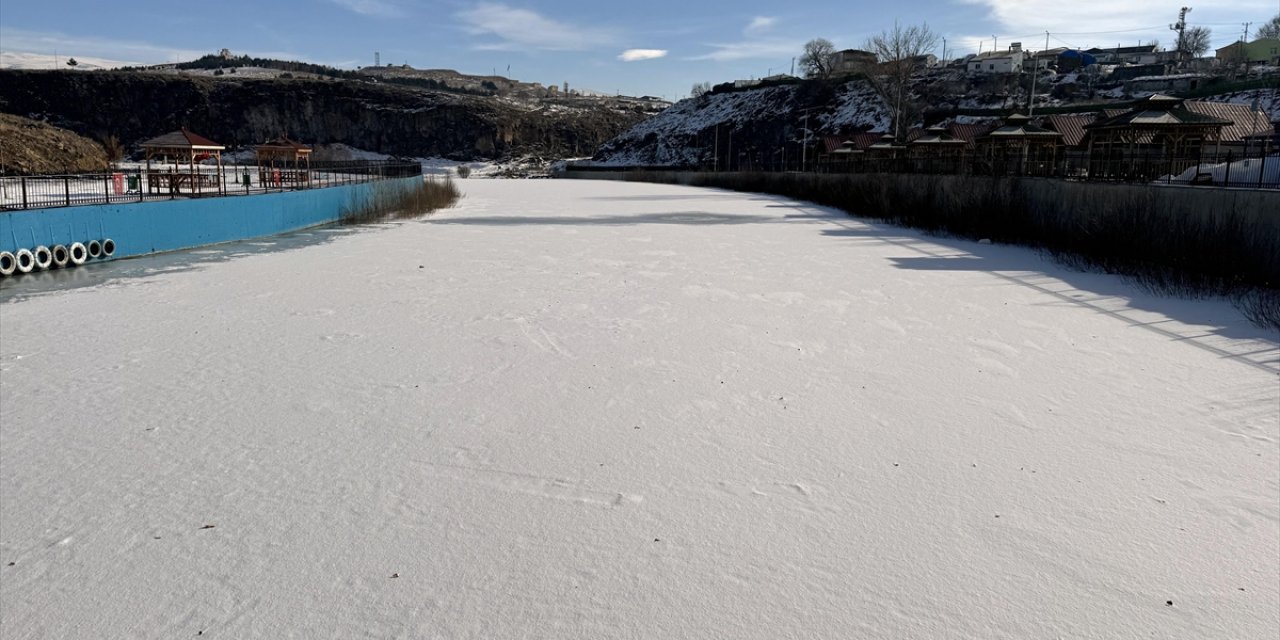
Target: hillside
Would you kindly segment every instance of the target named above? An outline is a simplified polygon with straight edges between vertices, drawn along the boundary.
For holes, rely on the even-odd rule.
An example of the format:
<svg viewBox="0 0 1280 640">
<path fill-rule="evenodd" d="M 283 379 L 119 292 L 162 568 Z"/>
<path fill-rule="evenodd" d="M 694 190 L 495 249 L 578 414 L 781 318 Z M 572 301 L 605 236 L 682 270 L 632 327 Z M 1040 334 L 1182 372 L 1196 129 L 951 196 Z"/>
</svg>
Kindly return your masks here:
<svg viewBox="0 0 1280 640">
<path fill-rule="evenodd" d="M 0 113 L 0 172 L 53 174 L 68 172 L 72 173 L 101 171 L 108 165 L 108 159 L 102 145 L 95 141 L 72 132 L 41 122 L 13 115 Z"/>
<path fill-rule="evenodd" d="M 825 134 L 855 129 L 884 130 L 891 125 L 890 113 L 870 85 L 859 79 L 834 86 L 817 82 L 790 84 L 737 91 L 711 93 L 681 101 L 660 114 L 641 123 L 601 147 L 594 159 L 595 163 L 613 166 L 675 165 L 688 166 L 713 163 L 719 155 L 719 162 L 726 163 L 733 154 L 735 163 L 741 162 L 740 153 L 755 154 L 767 149 L 771 152 L 802 141 L 805 136 L 803 114 L 808 113 L 809 140 Z"/>
<path fill-rule="evenodd" d="M 586 153 L 645 118 L 646 109 L 596 101 L 573 104 L 544 104 L 512 98 L 468 95 L 363 81 L 305 78 L 243 79 L 235 76 L 199 77 L 128 71 L 73 72 L 4 70 L 0 72 L 0 111 L 40 119 L 87 136 L 117 135 L 127 146 L 183 126 L 229 146 L 252 144 L 282 133 L 312 144 L 337 143 L 384 154 L 448 157 L 458 159 L 493 159 L 515 154 L 578 155 Z"/>
</svg>

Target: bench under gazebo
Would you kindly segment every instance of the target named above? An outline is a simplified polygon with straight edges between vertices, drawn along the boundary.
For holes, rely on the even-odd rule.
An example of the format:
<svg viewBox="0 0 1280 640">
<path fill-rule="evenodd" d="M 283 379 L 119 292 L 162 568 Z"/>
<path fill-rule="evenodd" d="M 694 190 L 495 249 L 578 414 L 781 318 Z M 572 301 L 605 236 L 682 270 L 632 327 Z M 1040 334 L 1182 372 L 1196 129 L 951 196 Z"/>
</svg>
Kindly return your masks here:
<svg viewBox="0 0 1280 640">
<path fill-rule="evenodd" d="M 145 141 L 141 145 L 145 152 L 147 182 L 150 192 L 188 193 L 197 194 L 208 188 L 223 189 L 223 167 L 220 154 L 226 147 L 183 128 Z M 196 166 L 210 158 L 216 159 L 217 170 L 214 174 L 201 173 Z M 152 160 L 160 157 L 170 167 L 168 171 L 153 171 Z"/>
<path fill-rule="evenodd" d="M 313 149 L 305 145 L 282 135 L 255 147 L 256 162 L 261 183 L 265 186 L 282 187 L 287 184 L 301 186 L 306 186 L 311 178 L 310 159 Z"/>
</svg>

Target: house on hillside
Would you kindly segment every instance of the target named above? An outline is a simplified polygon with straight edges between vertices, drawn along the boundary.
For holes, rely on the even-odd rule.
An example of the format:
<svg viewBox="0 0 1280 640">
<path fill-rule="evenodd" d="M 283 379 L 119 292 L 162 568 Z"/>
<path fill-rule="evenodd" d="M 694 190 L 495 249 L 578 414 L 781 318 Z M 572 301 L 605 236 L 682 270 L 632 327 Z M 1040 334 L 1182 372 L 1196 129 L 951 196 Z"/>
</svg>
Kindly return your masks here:
<svg viewBox="0 0 1280 640">
<path fill-rule="evenodd" d="M 1139 46 L 1107 48 L 1091 48 L 1085 52 L 1091 55 L 1101 64 L 1123 64 L 1142 65 L 1155 64 L 1162 61 L 1158 45 L 1152 44 Z"/>
<path fill-rule="evenodd" d="M 1183 93 L 1199 89 L 1201 85 L 1213 78 L 1205 74 L 1187 73 L 1174 75 L 1149 75 L 1132 78 L 1125 83 L 1125 88 L 1130 95 L 1145 92 L 1158 93 Z"/>
<path fill-rule="evenodd" d="M 867 51 L 852 49 L 847 49 L 832 54 L 830 61 L 833 75 L 843 75 L 857 72 L 863 69 L 876 65 L 878 61 L 876 55 Z"/>
<path fill-rule="evenodd" d="M 923 54 L 912 58 L 911 61 L 912 66 L 916 69 L 932 68 L 938 65 L 938 58 L 932 54 Z"/>
<path fill-rule="evenodd" d="M 1261 38 L 1247 44 L 1239 41 L 1215 50 L 1215 56 L 1221 63 L 1238 64 L 1259 64 L 1280 65 L 1280 39 L 1272 38 Z"/>
<path fill-rule="evenodd" d="M 1116 82 L 1126 82 L 1140 77 L 1163 76 L 1168 74 L 1171 66 L 1161 63 L 1152 64 L 1121 66 L 1115 68 L 1110 75 L 1110 80 Z"/>
<path fill-rule="evenodd" d="M 1028 54 L 1024 60 L 1024 68 L 1029 71 L 1032 70 L 1044 70 L 1056 65 L 1060 56 L 1069 50 L 1063 46 L 1058 48 L 1048 49 Z"/>
<path fill-rule="evenodd" d="M 1021 48 L 1021 43 L 1011 43 L 1009 50 L 988 52 L 976 55 L 967 61 L 966 70 L 971 74 L 1004 74 L 1017 72 L 1023 67 L 1025 53 Z"/>
</svg>

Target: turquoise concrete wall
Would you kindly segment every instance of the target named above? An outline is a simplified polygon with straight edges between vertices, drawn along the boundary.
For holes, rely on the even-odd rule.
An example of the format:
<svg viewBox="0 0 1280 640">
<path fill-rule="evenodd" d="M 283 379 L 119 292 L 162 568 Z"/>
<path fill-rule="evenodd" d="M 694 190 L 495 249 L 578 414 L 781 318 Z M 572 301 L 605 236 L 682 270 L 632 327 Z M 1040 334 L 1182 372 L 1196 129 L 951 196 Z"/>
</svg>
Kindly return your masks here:
<svg viewBox="0 0 1280 640">
<path fill-rule="evenodd" d="M 368 183 L 279 193 L 27 210 L 0 213 L 0 249 L 5 251 L 109 238 L 115 241 L 117 248 L 114 259 L 271 235 L 338 221 L 343 211 L 359 207 L 373 196 L 375 190 L 404 190 L 423 183 L 421 175 Z"/>
</svg>

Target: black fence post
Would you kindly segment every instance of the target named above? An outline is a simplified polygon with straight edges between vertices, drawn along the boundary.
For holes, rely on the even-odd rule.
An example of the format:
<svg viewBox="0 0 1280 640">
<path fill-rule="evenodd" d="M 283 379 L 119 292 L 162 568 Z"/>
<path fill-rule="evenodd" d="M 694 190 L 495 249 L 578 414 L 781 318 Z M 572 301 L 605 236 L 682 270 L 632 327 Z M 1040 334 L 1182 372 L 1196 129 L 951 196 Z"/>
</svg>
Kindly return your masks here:
<svg viewBox="0 0 1280 640">
<path fill-rule="evenodd" d="M 1259 163 L 1258 186 L 1259 190 L 1264 187 L 1265 179 L 1265 169 L 1267 156 L 1264 152 L 1260 157 Z"/>
<path fill-rule="evenodd" d="M 21 192 L 23 205 L 23 209 L 28 209 L 27 183 L 27 178 L 22 176 L 21 181 Z"/>
<path fill-rule="evenodd" d="M 64 189 L 64 194 L 65 202 L 66 206 L 70 206 L 69 179 L 69 176 L 63 175 Z"/>
</svg>

